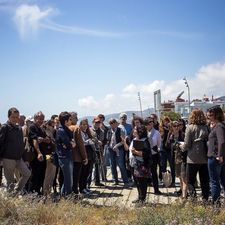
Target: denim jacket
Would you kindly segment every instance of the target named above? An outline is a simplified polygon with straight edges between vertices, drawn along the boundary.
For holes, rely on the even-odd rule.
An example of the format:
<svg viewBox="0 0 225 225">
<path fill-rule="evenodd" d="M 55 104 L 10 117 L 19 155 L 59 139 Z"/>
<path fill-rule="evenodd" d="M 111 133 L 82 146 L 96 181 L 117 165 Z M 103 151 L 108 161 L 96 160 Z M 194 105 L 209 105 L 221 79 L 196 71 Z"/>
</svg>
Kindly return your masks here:
<svg viewBox="0 0 225 225">
<path fill-rule="evenodd" d="M 65 126 L 60 126 L 57 131 L 56 136 L 56 149 L 57 153 L 60 158 L 66 158 L 71 156 L 72 148 L 71 141 L 73 137 L 73 133 Z"/>
</svg>

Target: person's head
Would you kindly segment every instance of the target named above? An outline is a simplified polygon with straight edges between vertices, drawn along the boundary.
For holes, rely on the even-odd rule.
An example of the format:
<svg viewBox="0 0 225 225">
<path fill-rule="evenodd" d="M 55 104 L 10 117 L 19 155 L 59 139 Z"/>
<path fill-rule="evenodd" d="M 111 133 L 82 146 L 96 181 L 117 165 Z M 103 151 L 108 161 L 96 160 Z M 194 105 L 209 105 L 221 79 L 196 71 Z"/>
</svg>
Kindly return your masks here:
<svg viewBox="0 0 225 225">
<path fill-rule="evenodd" d="M 148 118 L 150 117 L 146 118 L 144 121 L 144 125 L 146 126 L 147 131 L 150 131 L 154 126 L 154 119 L 152 118 Z"/>
<path fill-rule="evenodd" d="M 70 112 L 71 117 L 72 121 L 72 125 L 76 125 L 78 121 L 78 117 L 77 112 Z"/>
<path fill-rule="evenodd" d="M 200 109 L 196 109 L 192 110 L 192 111 L 189 116 L 189 124 L 202 125 L 206 125 L 206 118 L 203 111 Z"/>
<path fill-rule="evenodd" d="M 68 127 L 72 124 L 72 120 L 71 115 L 69 112 L 65 111 L 66 112 L 61 112 L 59 116 L 59 120 L 61 125 L 64 126 Z"/>
<path fill-rule="evenodd" d="M 172 132 L 175 133 L 179 133 L 179 122 L 177 121 L 172 121 Z"/>
<path fill-rule="evenodd" d="M 57 129 L 58 128 L 60 123 L 59 118 L 59 117 L 57 114 L 56 116 L 52 118 L 51 116 L 51 118 L 54 122 L 54 128 Z"/>
<path fill-rule="evenodd" d="M 125 113 L 121 113 L 119 117 L 120 121 L 121 124 L 125 124 L 127 120 L 127 114 Z"/>
<path fill-rule="evenodd" d="M 132 127 L 139 126 L 139 125 L 143 125 L 143 123 L 144 123 L 142 118 L 137 116 L 134 116 L 132 120 Z"/>
<path fill-rule="evenodd" d="M 94 118 L 92 122 L 94 127 L 96 128 L 100 128 L 101 124 L 101 119 L 97 116 L 95 117 Z"/>
<path fill-rule="evenodd" d="M 44 124 L 46 128 L 52 131 L 54 130 L 54 125 L 55 125 L 53 120 L 51 119 L 49 120 L 47 120 Z"/>
<path fill-rule="evenodd" d="M 158 118 L 156 114 L 154 113 L 152 113 L 152 115 L 151 113 L 149 117 L 153 119 L 155 123 L 157 122 Z"/>
<path fill-rule="evenodd" d="M 185 132 L 186 127 L 186 123 L 184 119 L 180 119 L 178 120 L 179 124 L 179 130 L 183 132 Z"/>
<path fill-rule="evenodd" d="M 97 117 L 101 120 L 101 124 L 102 123 L 105 121 L 105 116 L 103 114 L 99 114 Z"/>
<path fill-rule="evenodd" d="M 169 125 L 171 121 L 169 117 L 165 116 L 162 121 L 164 126 L 168 126 Z"/>
<path fill-rule="evenodd" d="M 8 116 L 9 122 L 13 125 L 15 125 L 19 123 L 20 113 L 19 115 L 19 110 L 17 108 L 13 107 L 9 109 L 8 112 Z"/>
<path fill-rule="evenodd" d="M 26 117 L 24 115 L 20 115 L 19 122 L 19 124 L 21 127 L 24 126 Z"/>
<path fill-rule="evenodd" d="M 111 118 L 111 120 L 110 118 L 108 122 L 111 128 L 114 129 L 118 126 L 118 123 L 116 119 L 115 118 Z"/>
<path fill-rule="evenodd" d="M 89 128 L 88 119 L 82 119 L 80 122 L 79 126 L 81 130 L 82 131 L 87 132 L 85 131 Z"/>
<path fill-rule="evenodd" d="M 146 126 L 142 125 L 138 126 L 135 127 L 137 134 L 137 135 L 139 139 L 146 138 L 147 138 L 148 133 L 147 130 Z"/>
<path fill-rule="evenodd" d="M 212 122 L 223 122 L 225 119 L 223 111 L 220 106 L 216 106 L 209 108 L 207 111 L 207 115 L 208 119 Z"/>
<path fill-rule="evenodd" d="M 35 124 L 39 126 L 39 127 L 43 124 L 45 117 L 45 115 L 40 111 L 35 114 L 34 115 L 34 120 Z"/>
</svg>

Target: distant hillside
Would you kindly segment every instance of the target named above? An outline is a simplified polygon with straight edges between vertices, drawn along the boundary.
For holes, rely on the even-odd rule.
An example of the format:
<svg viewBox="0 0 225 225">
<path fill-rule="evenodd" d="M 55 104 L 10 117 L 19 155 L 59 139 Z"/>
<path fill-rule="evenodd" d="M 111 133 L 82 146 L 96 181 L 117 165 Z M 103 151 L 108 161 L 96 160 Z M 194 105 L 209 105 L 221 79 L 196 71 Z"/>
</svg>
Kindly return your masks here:
<svg viewBox="0 0 225 225">
<path fill-rule="evenodd" d="M 128 123 L 130 123 L 132 119 L 133 115 L 133 113 L 139 116 L 141 116 L 141 112 L 139 111 L 125 111 L 126 115 L 127 113 L 128 119 Z M 105 115 L 105 123 L 107 124 L 109 119 L 112 118 L 119 119 L 119 116 L 121 112 L 117 113 L 109 114 Z M 143 116 L 144 118 L 148 116 L 155 111 L 154 110 L 153 108 L 149 108 L 151 109 L 147 109 L 143 111 Z M 88 120 L 90 125 L 91 123 L 92 125 L 92 121 L 94 117 L 95 116 L 86 116 L 88 117 L 84 117 L 80 119 L 87 118 Z"/>
</svg>

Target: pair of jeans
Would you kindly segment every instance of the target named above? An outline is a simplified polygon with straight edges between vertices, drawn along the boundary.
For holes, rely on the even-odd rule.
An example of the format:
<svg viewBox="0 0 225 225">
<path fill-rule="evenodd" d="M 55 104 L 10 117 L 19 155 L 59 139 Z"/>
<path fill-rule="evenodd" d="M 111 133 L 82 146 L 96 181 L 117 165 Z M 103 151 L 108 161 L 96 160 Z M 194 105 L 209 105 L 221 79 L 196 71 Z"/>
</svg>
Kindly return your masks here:
<svg viewBox="0 0 225 225">
<path fill-rule="evenodd" d="M 118 181 L 117 166 L 118 165 L 120 169 L 121 175 L 124 183 L 128 183 L 128 179 L 127 174 L 125 163 L 125 150 L 122 148 L 119 149 L 119 153 L 118 154 L 111 148 L 109 148 L 110 160 L 112 175 L 116 182 Z"/>
<path fill-rule="evenodd" d="M 72 156 L 72 152 L 71 150 L 71 154 L 67 154 L 69 155 L 64 158 L 65 157 L 59 157 L 59 165 L 63 173 L 63 178 L 64 176 L 63 183 L 61 190 L 61 195 L 64 196 L 68 195 L 72 192 L 73 180 L 73 163 Z"/>
<path fill-rule="evenodd" d="M 209 157 L 208 160 L 208 167 L 210 180 L 212 197 L 213 198 L 213 202 L 215 202 L 219 199 L 221 190 L 221 184 L 225 189 L 225 162 L 221 163 L 214 157 Z"/>
</svg>

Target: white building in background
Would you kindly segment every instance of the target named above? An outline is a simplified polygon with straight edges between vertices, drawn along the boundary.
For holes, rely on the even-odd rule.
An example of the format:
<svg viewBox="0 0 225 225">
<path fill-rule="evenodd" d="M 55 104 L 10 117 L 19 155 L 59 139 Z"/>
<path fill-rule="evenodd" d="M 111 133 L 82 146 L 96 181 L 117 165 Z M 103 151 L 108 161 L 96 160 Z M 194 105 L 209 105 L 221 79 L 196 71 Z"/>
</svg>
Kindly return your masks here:
<svg viewBox="0 0 225 225">
<path fill-rule="evenodd" d="M 197 101 L 192 101 L 190 105 L 192 110 L 196 108 L 202 109 L 205 112 L 210 108 L 214 106 L 218 105 L 222 108 L 225 109 L 225 99 L 221 99 L 221 101 L 219 97 L 219 99 L 211 101 L 203 101 L 205 100 Z M 182 117 L 188 117 L 189 112 L 188 114 L 189 106 L 188 101 L 184 102 L 174 102 L 174 107 L 175 107 L 174 111 L 177 113 L 181 114 Z"/>
</svg>

